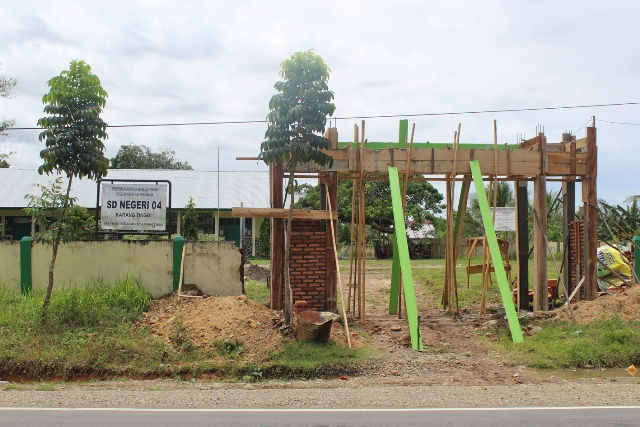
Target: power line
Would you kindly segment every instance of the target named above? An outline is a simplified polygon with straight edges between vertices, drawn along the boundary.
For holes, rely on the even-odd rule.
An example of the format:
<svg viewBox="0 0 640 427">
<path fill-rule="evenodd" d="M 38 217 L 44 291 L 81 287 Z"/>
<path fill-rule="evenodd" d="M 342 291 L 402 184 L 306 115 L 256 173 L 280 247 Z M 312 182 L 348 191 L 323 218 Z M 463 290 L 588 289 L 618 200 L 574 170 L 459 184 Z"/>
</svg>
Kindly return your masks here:
<svg viewBox="0 0 640 427">
<path fill-rule="evenodd" d="M 567 106 L 506 109 L 451 112 L 426 113 L 410 114 L 375 115 L 365 116 L 336 117 L 330 119 L 335 120 L 370 119 L 383 118 L 425 117 L 439 116 L 460 115 L 485 114 L 494 113 L 520 112 L 557 110 L 586 108 L 605 107 L 640 105 L 640 102 L 615 103 Z M 107 125 L 108 128 L 154 127 L 189 126 L 236 124 L 244 124 L 267 123 L 267 120 L 239 120 L 237 121 L 195 122 L 177 123 L 139 124 L 113 125 Z M 41 130 L 41 127 L 13 127 L 6 130 Z"/>
<path fill-rule="evenodd" d="M 596 119 L 596 121 L 598 121 L 612 124 L 625 125 L 640 126 L 640 123 L 636 123 L 620 122 L 604 120 L 600 119 Z"/>
</svg>

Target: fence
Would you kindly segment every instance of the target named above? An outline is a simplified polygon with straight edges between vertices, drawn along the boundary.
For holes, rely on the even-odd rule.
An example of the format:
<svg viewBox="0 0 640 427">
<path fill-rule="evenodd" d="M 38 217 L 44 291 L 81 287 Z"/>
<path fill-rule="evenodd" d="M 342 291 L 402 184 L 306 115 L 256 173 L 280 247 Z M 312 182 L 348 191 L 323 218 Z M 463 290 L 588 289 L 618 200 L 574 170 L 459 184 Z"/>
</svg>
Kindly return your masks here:
<svg viewBox="0 0 640 427">
<path fill-rule="evenodd" d="M 66 284 L 81 285 L 96 279 L 112 282 L 130 274 L 141 279 L 146 289 L 155 296 L 165 295 L 177 289 L 182 256 L 183 245 L 185 250 L 183 283 L 194 284 L 206 295 L 230 296 L 242 294 L 241 255 L 234 242 L 184 241 L 180 236 L 171 241 L 85 241 L 68 243 L 60 246 L 54 273 L 54 284 L 58 286 Z M 0 284 L 26 291 L 46 288 L 52 247 L 34 243 L 28 237 L 19 242 L 0 241 Z"/>
</svg>

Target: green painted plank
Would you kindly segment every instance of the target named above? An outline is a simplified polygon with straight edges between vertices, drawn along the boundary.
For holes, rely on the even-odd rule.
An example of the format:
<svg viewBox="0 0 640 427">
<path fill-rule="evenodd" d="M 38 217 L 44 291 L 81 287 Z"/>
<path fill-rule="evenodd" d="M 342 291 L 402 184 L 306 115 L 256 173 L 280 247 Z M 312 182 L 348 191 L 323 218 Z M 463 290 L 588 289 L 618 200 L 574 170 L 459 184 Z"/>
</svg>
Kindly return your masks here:
<svg viewBox="0 0 640 427">
<path fill-rule="evenodd" d="M 389 314 L 397 314 L 398 306 L 398 297 L 400 286 L 400 261 L 398 257 L 397 242 L 394 233 L 393 250 L 393 257 L 391 281 L 391 287 L 389 309 Z M 399 121 L 399 134 L 398 145 L 404 148 L 408 133 L 408 119 L 404 119 Z"/>
<path fill-rule="evenodd" d="M 365 142 L 365 149 L 383 150 L 389 148 L 405 148 L 403 142 Z M 413 142 L 413 149 L 420 148 L 425 149 L 453 149 L 453 143 L 419 142 Z M 468 143 L 460 143 L 459 148 L 463 150 L 476 149 L 487 149 L 494 150 L 494 144 Z M 520 146 L 517 144 L 502 144 L 497 146 L 497 150 L 506 150 L 508 146 L 510 150 L 519 150 Z M 347 148 L 349 144 L 354 144 L 351 142 L 338 142 L 338 148 L 340 149 Z"/>
<path fill-rule="evenodd" d="M 479 205 L 481 212 L 485 231 L 494 268 L 511 333 L 513 342 L 519 343 L 524 341 L 511 293 L 498 243 L 482 177 L 480 166 L 478 160 L 472 160 L 470 165 Z"/>
<path fill-rule="evenodd" d="M 423 350 L 423 344 L 420 329 L 417 304 L 410 262 L 402 204 L 398 171 L 396 167 L 388 167 L 394 219 L 394 233 L 397 243 L 397 253 L 399 258 L 403 283 L 404 296 L 406 305 L 407 317 L 409 327 L 412 346 L 413 350 Z"/>
<path fill-rule="evenodd" d="M 400 284 L 400 260 L 398 254 L 398 249 L 396 235 L 395 233 L 393 236 L 393 251 L 392 266 L 391 285 L 389 307 L 389 315 L 396 315 L 398 312 L 398 299 Z"/>
</svg>

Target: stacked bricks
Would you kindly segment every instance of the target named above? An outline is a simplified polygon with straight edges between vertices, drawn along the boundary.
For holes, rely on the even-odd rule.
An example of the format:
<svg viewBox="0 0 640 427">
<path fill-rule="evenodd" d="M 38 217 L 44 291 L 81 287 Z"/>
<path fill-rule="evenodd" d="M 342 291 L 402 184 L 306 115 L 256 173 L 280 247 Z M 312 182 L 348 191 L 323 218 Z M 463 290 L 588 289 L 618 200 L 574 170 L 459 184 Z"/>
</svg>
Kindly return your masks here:
<svg viewBox="0 0 640 427">
<path fill-rule="evenodd" d="M 307 310 L 326 310 L 326 297 L 327 231 L 320 231 L 320 220 L 293 220 L 292 225 L 290 256 L 290 278 L 293 295 L 293 302 L 302 300 L 307 301 Z"/>
</svg>

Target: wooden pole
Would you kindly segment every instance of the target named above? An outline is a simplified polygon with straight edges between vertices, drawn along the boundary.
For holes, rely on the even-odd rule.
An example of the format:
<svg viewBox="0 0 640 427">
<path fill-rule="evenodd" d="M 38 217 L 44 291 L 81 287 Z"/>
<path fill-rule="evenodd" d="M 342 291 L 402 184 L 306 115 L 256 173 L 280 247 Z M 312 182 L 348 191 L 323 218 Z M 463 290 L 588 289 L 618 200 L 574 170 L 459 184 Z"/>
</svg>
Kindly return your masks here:
<svg viewBox="0 0 640 427">
<path fill-rule="evenodd" d="M 529 256 L 528 217 L 528 210 L 529 206 L 527 185 L 527 181 L 518 181 L 517 186 L 516 208 L 517 214 L 517 230 L 518 286 L 518 305 L 521 310 L 529 310 L 529 284 L 528 280 L 529 268 L 528 260 Z"/>
<path fill-rule="evenodd" d="M 365 199 L 365 180 L 364 165 L 361 161 L 360 196 L 360 205 L 361 227 L 361 246 L 362 250 L 361 267 L 361 287 L 360 291 L 361 319 L 365 321 L 366 313 L 366 300 L 365 296 L 366 290 L 366 222 Z M 365 121 L 362 119 L 361 126 L 361 153 L 363 152 L 365 145 Z"/>
<path fill-rule="evenodd" d="M 585 288 L 588 300 L 595 300 L 598 296 L 597 273 L 597 200 L 596 187 L 597 165 L 596 127 L 587 127 L 587 175 L 586 182 L 587 186 L 586 193 L 585 213 L 584 217 L 585 221 L 585 256 L 586 260 L 585 269 Z"/>
<path fill-rule="evenodd" d="M 352 281 L 352 277 L 354 257 L 354 228 L 355 212 L 356 188 L 354 180 L 351 181 L 352 187 L 351 214 L 350 241 L 350 261 L 348 291 L 348 311 L 351 311 L 351 293 L 352 285 L 355 285 L 355 281 L 356 280 Z"/>
<path fill-rule="evenodd" d="M 545 245 L 547 226 L 546 176 L 544 166 L 541 173 L 536 176 L 534 183 L 534 213 L 538 214 L 540 221 L 540 226 L 534 229 L 534 281 L 533 285 L 534 295 L 534 311 L 548 311 L 548 284 L 547 261 L 547 249 Z M 542 165 L 545 165 L 546 151 L 546 138 L 541 131 L 537 137 L 539 140 L 538 148 Z"/>
<path fill-rule="evenodd" d="M 341 304 L 343 314 L 345 333 L 347 339 L 348 347 L 351 348 L 351 343 L 347 317 L 346 312 L 344 301 L 344 296 L 343 289 L 339 267 L 339 262 L 337 254 L 336 237 L 335 229 L 334 225 L 333 214 L 331 213 L 330 223 L 331 225 L 332 237 L 337 275 L 339 287 L 340 302 Z M 331 197 L 327 197 L 327 201 L 330 211 L 332 210 Z M 327 194 L 329 194 L 329 186 L 325 183 L 327 190 Z"/>
</svg>

